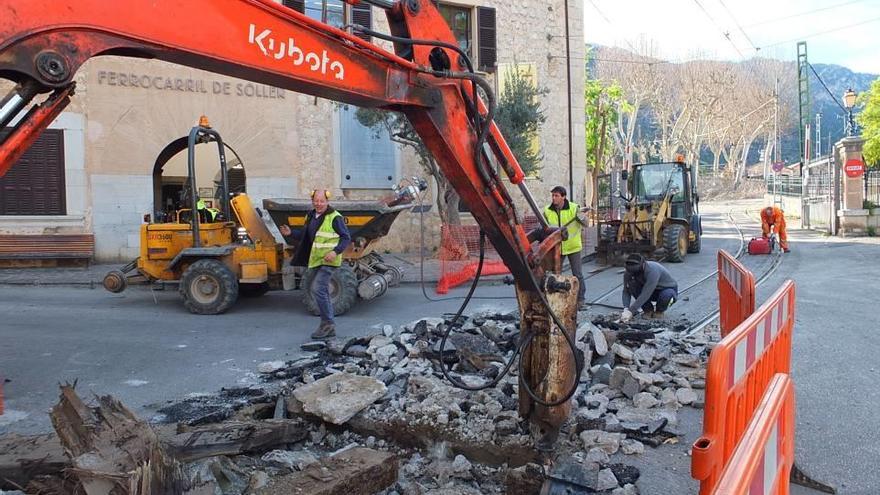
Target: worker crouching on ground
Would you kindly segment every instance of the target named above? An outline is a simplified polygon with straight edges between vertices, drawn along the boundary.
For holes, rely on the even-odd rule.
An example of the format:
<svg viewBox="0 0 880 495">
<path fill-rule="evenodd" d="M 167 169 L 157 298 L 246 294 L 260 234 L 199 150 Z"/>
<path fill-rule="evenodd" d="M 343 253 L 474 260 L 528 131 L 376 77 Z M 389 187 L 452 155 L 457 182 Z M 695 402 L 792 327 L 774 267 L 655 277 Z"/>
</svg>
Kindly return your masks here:
<svg viewBox="0 0 880 495">
<path fill-rule="evenodd" d="M 623 304 L 624 308 L 621 315 L 621 322 L 628 322 L 640 307 L 648 318 L 662 318 L 666 310 L 675 300 L 678 296 L 678 288 L 677 283 L 666 268 L 658 262 L 648 261 L 640 254 L 631 254 L 626 258 L 623 291 Z M 630 305 L 632 297 L 636 298 Z"/>
<path fill-rule="evenodd" d="M 769 206 L 762 210 L 761 214 L 762 228 L 762 234 L 763 238 L 768 238 L 773 231 L 778 235 L 780 246 L 784 252 L 789 252 L 789 248 L 787 240 L 786 225 L 783 211 L 777 207 Z"/>
<path fill-rule="evenodd" d="M 329 205 L 330 191 L 317 188 L 310 193 L 314 209 L 308 212 L 303 229 L 291 230 L 288 225 L 283 225 L 278 229 L 286 238 L 291 237 L 299 242 L 296 252 L 291 262 L 292 266 L 306 266 L 317 271 L 310 289 L 320 312 L 321 322 L 317 330 L 311 334 L 311 339 L 326 340 L 335 336 L 334 311 L 329 291 L 329 284 L 334 272 L 342 263 L 342 254 L 352 241 L 343 216 Z"/>
<path fill-rule="evenodd" d="M 562 242 L 561 253 L 563 257 L 567 257 L 571 267 L 572 275 L 577 278 L 579 285 L 577 300 L 578 308 L 585 309 L 585 286 L 582 268 L 582 244 L 581 233 L 582 225 L 586 225 L 585 211 L 589 211 L 589 207 L 581 208 L 575 203 L 566 199 L 567 193 L 565 188 L 561 186 L 555 186 L 551 191 L 551 203 L 544 210 L 543 215 L 551 227 L 567 229 L 567 239 Z"/>
</svg>

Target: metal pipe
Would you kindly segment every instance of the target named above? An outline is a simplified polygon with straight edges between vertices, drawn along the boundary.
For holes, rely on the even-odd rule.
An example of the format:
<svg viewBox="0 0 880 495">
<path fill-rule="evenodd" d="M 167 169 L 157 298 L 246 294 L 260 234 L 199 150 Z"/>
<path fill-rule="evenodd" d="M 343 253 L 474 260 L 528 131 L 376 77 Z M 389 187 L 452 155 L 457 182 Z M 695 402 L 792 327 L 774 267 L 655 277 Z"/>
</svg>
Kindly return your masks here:
<svg viewBox="0 0 880 495">
<path fill-rule="evenodd" d="M 39 92 L 39 85 L 34 82 L 30 81 L 23 84 L 16 85 L 0 102 L 0 128 L 7 126 L 19 113 Z"/>
<path fill-rule="evenodd" d="M 197 137 L 204 128 L 197 126 L 193 127 L 188 137 L 188 153 L 187 162 L 189 177 L 191 204 L 191 224 L 193 239 L 193 247 L 200 248 L 200 240 L 197 193 L 195 177 L 195 145 Z"/>
<path fill-rule="evenodd" d="M 532 210 L 535 214 L 540 224 L 544 229 L 549 228 L 549 225 L 544 217 L 543 212 L 539 208 L 534 199 L 530 191 L 527 187 L 524 182 L 520 182 L 518 186 L 521 192 Z"/>
</svg>

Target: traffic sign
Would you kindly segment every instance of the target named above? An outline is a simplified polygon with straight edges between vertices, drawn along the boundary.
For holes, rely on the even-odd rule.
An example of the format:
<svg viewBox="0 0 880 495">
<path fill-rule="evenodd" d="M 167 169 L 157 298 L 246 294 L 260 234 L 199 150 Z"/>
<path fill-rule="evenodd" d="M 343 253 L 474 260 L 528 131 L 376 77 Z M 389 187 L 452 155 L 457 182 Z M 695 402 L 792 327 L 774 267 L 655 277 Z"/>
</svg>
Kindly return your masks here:
<svg viewBox="0 0 880 495">
<path fill-rule="evenodd" d="M 772 164 L 772 168 L 774 172 L 778 173 L 782 171 L 784 167 L 784 162 L 781 161 L 777 161 Z"/>
<path fill-rule="evenodd" d="M 860 177 L 864 174 L 865 170 L 865 164 L 861 159 L 855 158 L 854 159 L 850 159 L 845 163 L 844 170 L 847 176 L 851 178 L 855 178 Z"/>
</svg>

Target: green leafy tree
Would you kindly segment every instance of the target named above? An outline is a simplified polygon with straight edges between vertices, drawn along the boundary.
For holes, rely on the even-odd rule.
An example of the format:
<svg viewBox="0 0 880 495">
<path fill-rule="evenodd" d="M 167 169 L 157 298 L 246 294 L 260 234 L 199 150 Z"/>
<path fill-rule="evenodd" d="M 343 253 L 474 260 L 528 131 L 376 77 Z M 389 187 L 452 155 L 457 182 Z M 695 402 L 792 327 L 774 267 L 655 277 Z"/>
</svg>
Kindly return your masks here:
<svg viewBox="0 0 880 495">
<path fill-rule="evenodd" d="M 872 82 L 870 89 L 859 97 L 859 103 L 864 105 L 864 107 L 857 117 L 858 124 L 861 126 L 861 132 L 865 141 L 863 149 L 863 154 L 866 164 L 870 167 L 875 168 L 880 167 L 880 78 Z"/>
<path fill-rule="evenodd" d="M 499 96 L 496 110 L 495 121 L 510 148 L 526 175 L 534 176 L 539 172 L 543 158 L 538 141 L 539 132 L 546 118 L 540 103 L 540 97 L 547 94 L 549 90 L 537 87 L 531 78 L 514 63 L 505 72 L 503 90 Z"/>
<path fill-rule="evenodd" d="M 607 84 L 595 79 L 588 79 L 585 83 L 585 138 L 587 162 L 592 184 L 592 195 L 591 204 L 596 207 L 598 199 L 598 176 L 606 170 L 613 154 L 613 147 L 609 145 L 613 140 L 613 133 L 618 121 L 620 111 L 629 111 L 629 105 L 624 98 L 622 88 L 616 83 Z"/>
</svg>

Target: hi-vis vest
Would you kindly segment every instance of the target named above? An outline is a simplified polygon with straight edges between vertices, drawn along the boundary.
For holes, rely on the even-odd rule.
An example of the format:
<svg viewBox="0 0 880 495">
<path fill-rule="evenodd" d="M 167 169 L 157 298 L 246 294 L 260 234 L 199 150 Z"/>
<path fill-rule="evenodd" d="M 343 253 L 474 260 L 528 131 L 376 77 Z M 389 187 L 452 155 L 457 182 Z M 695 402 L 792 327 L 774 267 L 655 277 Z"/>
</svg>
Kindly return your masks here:
<svg viewBox="0 0 880 495">
<path fill-rule="evenodd" d="M 331 251 L 338 245 L 340 237 L 333 228 L 333 220 L 337 217 L 342 215 L 336 210 L 324 215 L 323 221 L 316 233 L 312 245 L 308 265 L 309 269 L 324 265 L 338 267 L 342 265 L 342 255 L 337 255 L 333 262 L 326 262 L 323 258 L 327 253 Z"/>
<path fill-rule="evenodd" d="M 569 208 L 558 211 L 552 207 L 552 203 L 545 208 L 544 215 L 551 227 L 562 227 L 567 225 L 568 235 L 568 239 L 562 242 L 561 249 L 561 254 L 566 255 L 578 252 L 582 250 L 581 230 L 581 224 L 577 220 L 571 221 L 576 217 L 579 207 L 575 202 L 568 201 Z"/>
</svg>

